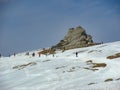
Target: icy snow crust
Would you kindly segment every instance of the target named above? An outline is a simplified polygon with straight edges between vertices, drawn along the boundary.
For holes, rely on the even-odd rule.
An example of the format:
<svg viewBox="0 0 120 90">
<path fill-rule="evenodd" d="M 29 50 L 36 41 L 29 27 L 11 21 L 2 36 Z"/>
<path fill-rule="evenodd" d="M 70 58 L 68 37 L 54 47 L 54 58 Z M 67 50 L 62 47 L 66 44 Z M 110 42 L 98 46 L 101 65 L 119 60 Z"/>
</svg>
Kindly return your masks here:
<svg viewBox="0 0 120 90">
<path fill-rule="evenodd" d="M 0 90 L 120 90 L 120 58 L 117 58 L 110 60 L 105 57 L 112 55 L 113 55 L 117 53 L 120 53 L 120 41 L 117 42 L 109 43 L 108 43 L 90 47 L 85 48 L 81 48 L 68 50 L 64 52 L 58 50 L 53 58 L 53 55 L 44 56 L 46 55 L 41 55 L 41 57 L 37 57 L 39 56 L 37 55 L 34 57 L 30 56 L 32 55 L 26 56 L 25 53 L 20 53 L 15 56 L 8 57 L 4 57 L 0 58 Z M 104 67 L 99 67 L 93 68 L 97 70 L 91 70 L 92 64 L 86 62 L 90 60 L 94 63 L 104 63 L 107 65 Z M 37 49 L 36 51 L 31 51 L 30 53 L 36 52 L 36 55 L 38 51 Z M 75 52 L 78 52 L 78 57 L 76 57 Z M 108 79 L 113 79 L 111 80 L 106 82 L 104 81 Z"/>
</svg>

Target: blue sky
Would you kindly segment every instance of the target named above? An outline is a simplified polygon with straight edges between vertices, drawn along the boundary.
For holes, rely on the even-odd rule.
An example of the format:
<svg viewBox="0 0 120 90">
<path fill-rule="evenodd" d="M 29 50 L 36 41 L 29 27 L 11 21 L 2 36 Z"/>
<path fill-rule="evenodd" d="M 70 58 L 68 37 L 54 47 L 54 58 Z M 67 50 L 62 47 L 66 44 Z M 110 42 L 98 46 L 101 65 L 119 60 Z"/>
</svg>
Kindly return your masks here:
<svg viewBox="0 0 120 90">
<path fill-rule="evenodd" d="M 4 0 L 2 1 L 0 0 L 0 53 L 3 55 L 7 55 L 20 52 L 37 49 L 40 48 L 53 46 L 61 40 L 67 32 L 69 28 L 76 27 L 80 25 L 84 28 L 85 28 L 87 33 L 92 35 L 95 42 L 99 42 L 103 41 L 104 42 L 108 42 L 119 41 L 120 39 L 120 0 Z"/>
</svg>

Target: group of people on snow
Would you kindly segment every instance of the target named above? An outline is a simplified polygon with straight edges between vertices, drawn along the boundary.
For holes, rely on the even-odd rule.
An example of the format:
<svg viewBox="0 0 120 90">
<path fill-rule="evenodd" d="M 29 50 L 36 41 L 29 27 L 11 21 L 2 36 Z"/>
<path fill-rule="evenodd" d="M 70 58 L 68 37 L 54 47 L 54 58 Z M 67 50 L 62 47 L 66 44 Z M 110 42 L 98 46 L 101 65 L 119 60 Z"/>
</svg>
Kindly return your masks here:
<svg viewBox="0 0 120 90">
<path fill-rule="evenodd" d="M 36 55 L 36 53 L 34 51 L 31 55 L 28 51 L 25 55 L 35 57 Z M 37 53 L 40 58 L 42 53 L 40 52 L 39 52 Z M 75 52 L 75 56 L 78 57 L 78 52 Z M 55 57 L 55 53 L 51 53 L 52 56 Z M 13 55 L 15 58 L 16 54 L 16 53 L 14 53 Z M 47 54 L 43 54 L 47 56 L 49 54 L 45 53 Z M 0 59 L 2 57 L 1 53 L 0 55 Z M 61 52 L 63 52 L 66 50 L 64 49 L 65 50 Z M 10 58 L 10 55 L 9 56 Z"/>
<path fill-rule="evenodd" d="M 35 53 L 33 51 L 32 56 L 33 57 L 35 57 Z M 78 57 L 78 52 L 75 53 L 76 57 Z M 38 56 L 41 57 L 41 53 L 38 53 Z M 55 54 L 53 52 L 52 56 L 55 57 Z M 29 54 L 27 53 L 25 54 L 29 56 Z M 47 57 L 47 54 L 46 55 Z"/>
<path fill-rule="evenodd" d="M 63 47 L 62 52 L 64 52 L 66 50 L 65 47 Z M 36 55 L 33 51 L 32 56 L 32 57 L 36 57 L 34 56 Z M 42 52 L 41 54 L 39 51 L 38 56 L 41 57 Z M 76 57 L 78 57 L 78 52 L 75 52 Z M 28 51 L 26 54 L 28 57 L 30 55 Z M 13 55 L 15 58 L 16 54 L 16 53 L 14 53 Z M 52 53 L 53 58 L 55 55 L 54 54 L 56 53 Z M 44 51 L 47 49 L 43 48 L 43 52 Z M 103 44 L 103 41 L 100 43 L 98 44 Z M 2 56 L 0 52 L 0 54 L 0 59 Z M 49 54 L 45 53 L 47 54 L 43 54 L 47 56 Z M 9 58 L 11 56 L 9 53 Z"/>
<path fill-rule="evenodd" d="M 32 56 L 33 57 L 35 57 L 35 53 L 33 51 Z M 28 57 L 30 55 L 28 51 L 26 54 Z M 76 57 L 78 57 L 78 52 L 75 53 Z M 39 58 L 41 55 L 41 53 L 38 53 Z M 0 55 L 0 59 L 2 57 L 1 53 Z M 16 56 L 15 52 L 14 55 L 13 53 L 14 57 Z M 52 54 L 53 57 L 56 55 Z M 9 56 L 10 58 L 10 55 Z M 46 54 L 46 56 L 47 56 L 47 55 Z"/>
</svg>

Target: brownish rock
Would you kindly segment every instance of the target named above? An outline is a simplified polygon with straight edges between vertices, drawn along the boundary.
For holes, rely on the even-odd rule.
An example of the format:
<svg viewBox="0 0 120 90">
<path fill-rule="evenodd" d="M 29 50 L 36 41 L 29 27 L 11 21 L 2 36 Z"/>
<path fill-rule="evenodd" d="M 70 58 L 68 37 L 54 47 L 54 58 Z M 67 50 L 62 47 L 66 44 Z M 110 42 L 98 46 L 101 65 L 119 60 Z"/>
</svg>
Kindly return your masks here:
<svg viewBox="0 0 120 90">
<path fill-rule="evenodd" d="M 51 48 L 58 49 L 66 49 L 66 50 L 75 48 L 79 48 L 88 46 L 88 44 L 92 44 L 93 43 L 92 36 L 87 34 L 85 30 L 85 29 L 80 26 L 79 26 L 75 28 L 70 28 L 68 32 L 62 40 L 56 45 Z"/>
</svg>

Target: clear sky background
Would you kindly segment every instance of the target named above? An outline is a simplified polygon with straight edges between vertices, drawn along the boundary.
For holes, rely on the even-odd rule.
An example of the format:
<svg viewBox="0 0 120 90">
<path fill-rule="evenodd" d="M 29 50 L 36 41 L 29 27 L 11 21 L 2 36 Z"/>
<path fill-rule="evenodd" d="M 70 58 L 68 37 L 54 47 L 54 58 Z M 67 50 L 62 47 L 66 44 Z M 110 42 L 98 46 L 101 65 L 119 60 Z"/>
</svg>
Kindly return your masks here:
<svg viewBox="0 0 120 90">
<path fill-rule="evenodd" d="M 20 52 L 31 50 L 33 50 L 45 47 L 49 47 L 54 45 L 60 41 L 64 37 L 67 32 L 69 28 L 76 27 L 80 25 L 81 26 L 85 29 L 87 33 L 93 36 L 93 40 L 96 42 L 102 42 L 100 41 L 107 42 L 120 41 L 120 0 L 0 0 L 0 53 L 3 55 L 7 55 Z"/>
</svg>

